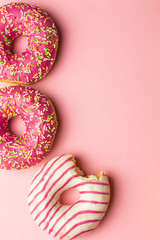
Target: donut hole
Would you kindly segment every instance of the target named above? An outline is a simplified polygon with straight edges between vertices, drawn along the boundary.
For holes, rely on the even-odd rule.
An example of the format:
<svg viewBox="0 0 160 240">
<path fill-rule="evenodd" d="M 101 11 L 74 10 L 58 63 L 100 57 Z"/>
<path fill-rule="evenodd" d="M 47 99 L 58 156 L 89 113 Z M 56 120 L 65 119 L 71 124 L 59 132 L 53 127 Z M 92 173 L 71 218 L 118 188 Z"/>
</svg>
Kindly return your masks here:
<svg viewBox="0 0 160 240">
<path fill-rule="evenodd" d="M 74 189 L 70 189 L 63 192 L 60 197 L 60 203 L 64 205 L 72 205 L 78 201 L 80 197 L 80 194 L 78 190 L 73 188 Z"/>
<path fill-rule="evenodd" d="M 26 129 L 26 127 L 24 121 L 19 117 L 21 116 L 18 116 L 11 118 L 8 123 L 9 128 L 11 133 L 15 135 L 16 136 L 21 136 L 25 133 Z"/>
<path fill-rule="evenodd" d="M 28 38 L 24 36 L 20 36 L 18 37 L 15 39 L 14 39 L 12 47 L 13 54 L 19 54 L 25 52 L 28 46 Z"/>
</svg>

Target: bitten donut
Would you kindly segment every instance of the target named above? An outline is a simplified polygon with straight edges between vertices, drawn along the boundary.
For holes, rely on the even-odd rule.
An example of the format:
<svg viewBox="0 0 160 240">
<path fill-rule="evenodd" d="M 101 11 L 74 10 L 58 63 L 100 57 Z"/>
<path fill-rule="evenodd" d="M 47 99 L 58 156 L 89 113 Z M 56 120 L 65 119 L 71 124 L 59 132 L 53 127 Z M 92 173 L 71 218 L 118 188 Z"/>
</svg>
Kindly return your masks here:
<svg viewBox="0 0 160 240">
<path fill-rule="evenodd" d="M 46 155 L 50 151 L 56 132 L 57 125 L 56 114 L 53 106 L 49 99 L 44 95 L 37 90 L 30 87 L 20 86 L 0 88 L 0 168 L 7 169 L 7 170 L 14 169 L 21 169 L 29 167 L 34 165 L 40 162 Z M 18 116 L 24 121 L 26 129 L 25 133 L 21 136 L 16 136 L 10 132 L 8 125 L 8 120 L 14 116 Z"/>
<path fill-rule="evenodd" d="M 10 82 L 18 84 L 30 84 L 36 82 L 44 77 L 48 73 L 52 66 L 55 60 L 58 46 L 58 35 L 57 30 L 55 24 L 45 11 L 38 7 L 27 4 L 21 3 L 11 3 L 0 7 L 0 81 Z M 13 40 L 20 36 L 26 36 L 28 40 L 28 46 L 25 52 L 18 54 L 13 54 L 12 50 L 12 46 Z"/>
<path fill-rule="evenodd" d="M 74 156 L 72 155 L 63 155 L 54 158 L 43 166 L 33 179 L 28 196 L 28 203 L 30 212 L 37 225 L 50 234 L 61 239 L 73 239 L 93 230 L 98 226 L 106 212 L 109 203 L 110 195 L 110 189 L 108 179 L 102 172 L 97 176 L 90 175 L 90 176 L 84 178 L 82 171 L 76 166 Z M 65 190 L 71 189 L 72 188 L 79 190 L 80 198 L 74 205 L 63 205 L 59 202 L 60 196 Z"/>
</svg>

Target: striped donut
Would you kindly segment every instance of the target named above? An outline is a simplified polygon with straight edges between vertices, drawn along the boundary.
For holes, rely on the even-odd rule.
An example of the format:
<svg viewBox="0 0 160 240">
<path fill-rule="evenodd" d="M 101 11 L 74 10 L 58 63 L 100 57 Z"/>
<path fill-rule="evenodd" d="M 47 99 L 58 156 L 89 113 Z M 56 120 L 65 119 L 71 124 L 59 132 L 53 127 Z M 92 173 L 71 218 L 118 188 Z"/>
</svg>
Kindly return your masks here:
<svg viewBox="0 0 160 240">
<path fill-rule="evenodd" d="M 76 166 L 74 156 L 72 155 L 62 155 L 52 159 L 41 168 L 32 181 L 28 197 L 28 204 L 30 212 L 37 225 L 50 234 L 61 239 L 73 239 L 93 230 L 98 226 L 104 216 L 108 206 L 110 197 L 110 189 L 107 176 L 101 172 L 98 176 L 90 175 L 85 178 L 83 172 Z M 71 205 L 64 205 L 59 202 L 60 196 L 65 190 L 71 189 L 72 188 L 79 190 L 80 197 L 78 201 Z"/>
</svg>

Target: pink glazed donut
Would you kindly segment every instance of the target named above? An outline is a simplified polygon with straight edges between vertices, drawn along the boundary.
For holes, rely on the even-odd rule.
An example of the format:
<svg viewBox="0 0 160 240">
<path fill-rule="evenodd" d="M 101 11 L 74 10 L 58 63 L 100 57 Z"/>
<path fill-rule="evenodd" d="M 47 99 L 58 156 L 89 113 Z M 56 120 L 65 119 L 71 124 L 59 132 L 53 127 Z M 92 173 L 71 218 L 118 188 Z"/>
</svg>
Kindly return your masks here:
<svg viewBox="0 0 160 240">
<path fill-rule="evenodd" d="M 40 162 L 46 155 L 50 150 L 56 133 L 57 123 L 55 111 L 53 106 L 49 99 L 44 95 L 37 90 L 30 87 L 20 86 L 7 87 L 0 89 L 0 168 L 8 170 L 13 169 L 17 169 L 17 170 L 29 167 L 34 165 Z M 21 136 L 16 136 L 10 132 L 8 125 L 8 120 L 14 116 L 19 116 L 24 121 L 26 128 L 25 133 Z"/>
<path fill-rule="evenodd" d="M 53 21 L 41 8 L 27 4 L 21 3 L 11 3 L 6 5 L 5 5 L 0 8 L 0 81 L 10 82 L 18 84 L 30 84 L 36 82 L 44 77 L 48 73 L 52 66 L 55 60 L 58 46 L 58 35 L 57 30 Z M 25 52 L 18 54 L 13 54 L 12 50 L 12 46 L 13 40 L 20 36 L 26 36 L 28 40 L 28 46 Z"/>
</svg>

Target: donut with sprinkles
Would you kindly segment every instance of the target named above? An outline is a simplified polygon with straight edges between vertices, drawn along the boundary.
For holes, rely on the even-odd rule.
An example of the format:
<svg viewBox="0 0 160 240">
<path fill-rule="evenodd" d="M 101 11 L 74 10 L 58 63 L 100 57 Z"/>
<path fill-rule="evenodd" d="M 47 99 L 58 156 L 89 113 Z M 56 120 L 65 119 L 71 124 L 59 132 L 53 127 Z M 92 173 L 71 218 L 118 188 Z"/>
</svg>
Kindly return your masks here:
<svg viewBox="0 0 160 240">
<path fill-rule="evenodd" d="M 85 177 L 82 171 L 76 166 L 76 162 L 74 156 L 69 154 L 65 154 L 54 158 L 43 166 L 36 174 L 31 184 L 28 197 L 28 204 L 30 212 L 36 224 L 50 235 L 56 237 L 56 239 L 75 239 L 76 237 L 80 237 L 96 228 L 100 223 L 105 214 L 109 204 L 110 196 L 110 185 L 107 176 L 102 172 L 96 176 L 92 175 Z M 78 201 L 71 205 L 65 205 L 61 204 L 60 199 L 61 194 L 68 189 L 78 189 L 80 197 Z"/>
<path fill-rule="evenodd" d="M 2 88 L 0 90 L 0 168 L 8 170 L 13 169 L 18 169 L 16 170 L 27 168 L 36 164 L 40 162 L 47 154 L 50 150 L 56 133 L 57 125 L 57 120 L 55 110 L 50 100 L 43 94 L 39 92 L 39 91 L 27 86 L 12 86 L 8 87 Z M 24 121 L 26 129 L 22 136 L 15 136 L 9 129 L 8 122 L 10 118 L 18 116 Z"/>
<path fill-rule="evenodd" d="M 17 84 L 31 84 L 43 78 L 50 70 L 55 61 L 58 45 L 58 33 L 54 22 L 50 16 L 44 11 L 39 7 L 23 3 L 11 3 L 0 7 L 0 81 L 16 83 Z M 28 40 L 28 45 L 25 51 L 18 54 L 14 54 L 12 50 L 13 40 L 20 36 L 25 36 Z"/>
</svg>

